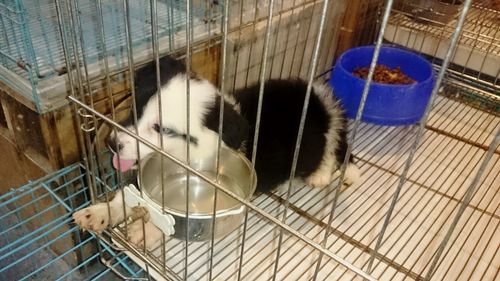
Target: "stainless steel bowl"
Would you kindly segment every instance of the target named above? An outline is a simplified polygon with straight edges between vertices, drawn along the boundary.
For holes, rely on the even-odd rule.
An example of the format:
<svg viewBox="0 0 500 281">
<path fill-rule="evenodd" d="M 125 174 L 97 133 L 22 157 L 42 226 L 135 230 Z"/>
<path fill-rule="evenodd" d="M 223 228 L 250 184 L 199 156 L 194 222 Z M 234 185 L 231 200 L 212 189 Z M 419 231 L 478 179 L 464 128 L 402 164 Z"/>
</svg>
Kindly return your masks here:
<svg viewBox="0 0 500 281">
<path fill-rule="evenodd" d="M 165 211 L 173 216 L 175 220 L 175 232 L 174 237 L 185 240 L 186 234 L 186 224 L 189 221 L 187 238 L 191 241 L 203 241 L 211 238 L 214 206 L 215 188 L 200 178 L 190 173 L 189 178 L 189 193 L 188 220 L 186 216 L 187 183 L 188 179 L 186 170 L 160 154 L 154 153 L 142 160 L 138 181 L 142 190 L 161 208 L 163 203 Z M 219 172 L 219 183 L 244 199 L 250 199 L 256 189 L 256 174 L 248 160 L 240 154 L 228 148 L 221 148 Z M 244 218 L 244 206 L 239 202 L 222 191 L 217 190 L 217 203 L 215 221 L 215 237 L 220 238 L 238 228 Z M 202 159 L 192 162 L 191 166 L 215 181 L 216 177 L 216 166 L 215 157 L 210 159 Z M 161 169 L 161 160 L 163 159 L 163 173 Z M 164 199 L 162 204 L 162 186 Z"/>
</svg>

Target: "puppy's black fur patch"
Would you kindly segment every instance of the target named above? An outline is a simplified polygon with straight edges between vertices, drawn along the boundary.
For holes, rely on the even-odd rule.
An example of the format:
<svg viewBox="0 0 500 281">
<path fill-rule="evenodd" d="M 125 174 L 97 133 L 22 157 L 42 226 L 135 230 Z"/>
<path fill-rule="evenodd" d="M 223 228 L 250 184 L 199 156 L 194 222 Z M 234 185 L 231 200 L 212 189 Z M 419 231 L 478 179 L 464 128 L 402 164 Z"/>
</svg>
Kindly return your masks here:
<svg viewBox="0 0 500 281">
<path fill-rule="evenodd" d="M 235 110 L 232 105 L 225 101 L 224 102 L 224 109 L 223 116 L 224 118 L 222 139 L 226 145 L 235 150 L 240 150 L 244 149 L 245 143 L 249 136 L 249 132 L 250 130 L 248 122 L 237 112 Z M 209 129 L 217 133 L 219 132 L 220 105 L 221 97 L 217 96 L 214 105 L 209 106 L 208 110 L 204 117 L 204 125 Z"/>
<path fill-rule="evenodd" d="M 265 83 L 259 134 L 255 167 L 258 177 L 258 191 L 268 191 L 288 180 L 290 173 L 307 86 L 305 82 L 298 80 L 271 80 Z M 305 178 L 311 175 L 319 166 L 325 151 L 326 141 L 325 133 L 328 131 L 330 119 L 325 107 L 316 94 L 311 94 L 296 171 L 296 175 Z M 250 124 L 250 137 L 252 138 L 255 131 L 258 101 L 259 83 L 233 93 L 241 109 L 241 113 Z M 250 139 L 247 152 L 247 158 L 252 156 L 252 139 Z M 343 149 L 338 150 L 341 154 Z"/>
</svg>

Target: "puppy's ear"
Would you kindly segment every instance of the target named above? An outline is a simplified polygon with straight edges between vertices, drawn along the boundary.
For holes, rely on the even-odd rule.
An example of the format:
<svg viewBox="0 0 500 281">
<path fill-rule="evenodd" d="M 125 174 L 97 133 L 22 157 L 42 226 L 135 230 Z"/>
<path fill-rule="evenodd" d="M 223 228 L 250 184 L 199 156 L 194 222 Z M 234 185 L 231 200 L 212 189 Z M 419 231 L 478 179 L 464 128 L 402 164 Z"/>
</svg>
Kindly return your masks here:
<svg viewBox="0 0 500 281">
<path fill-rule="evenodd" d="M 153 60 L 146 65 L 139 69 L 135 73 L 134 82 L 136 91 L 150 96 L 157 91 L 156 61 Z M 178 74 L 186 72 L 186 68 L 183 62 L 175 59 L 169 56 L 166 56 L 159 59 L 160 80 L 160 84 L 163 85 L 167 83 L 171 78 Z"/>
<path fill-rule="evenodd" d="M 226 145 L 233 149 L 237 150 L 242 149 L 249 136 L 250 130 L 248 122 L 235 110 L 231 104 L 224 102 L 224 118 L 222 139 Z M 219 129 L 220 99 L 219 95 L 216 99 L 214 104 L 209 109 L 205 116 L 204 125 L 209 129 L 217 133 Z"/>
<path fill-rule="evenodd" d="M 135 71 L 134 75 L 135 97 L 136 110 L 138 119 L 142 118 L 143 111 L 145 106 L 151 97 L 157 93 L 157 88 L 156 61 L 153 60 L 139 69 Z M 160 68 L 160 84 L 164 85 L 177 74 L 185 73 L 186 69 L 184 63 L 169 56 L 166 56 L 159 59 Z M 131 112 L 128 119 L 121 125 L 127 126 L 132 125 L 134 120 L 132 112 Z"/>
</svg>

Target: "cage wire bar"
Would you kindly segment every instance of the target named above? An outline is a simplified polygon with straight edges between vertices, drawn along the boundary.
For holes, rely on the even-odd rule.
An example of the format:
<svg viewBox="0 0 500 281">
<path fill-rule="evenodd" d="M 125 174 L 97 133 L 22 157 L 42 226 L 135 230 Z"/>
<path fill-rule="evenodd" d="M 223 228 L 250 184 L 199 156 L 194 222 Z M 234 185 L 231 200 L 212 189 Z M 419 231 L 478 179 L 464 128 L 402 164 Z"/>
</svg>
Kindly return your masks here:
<svg viewBox="0 0 500 281">
<path fill-rule="evenodd" d="M 324 0 L 319 27 L 319 30 L 314 47 L 312 64 L 309 71 L 310 71 L 303 108 L 301 116 L 295 149 L 292 164 L 292 168 L 290 173 L 288 187 L 284 206 L 284 210 L 281 222 L 286 223 L 286 215 L 289 205 L 289 200 L 292 187 L 292 183 L 295 175 L 300 147 L 303 134 L 306 117 L 311 93 L 313 80 L 316 72 L 319 48 L 320 47 L 327 10 L 329 2 L 328 0 Z M 273 281 L 276 279 L 278 268 L 278 264 L 283 236 L 283 232 L 281 228 L 278 241 L 278 247 L 277 251 L 273 277 Z M 318 268 L 322 257 L 322 253 L 320 253 L 320 257 L 318 260 Z M 339 181 L 339 186 L 343 179 L 342 172 Z M 318 271 L 316 269 L 313 279 L 316 279 Z M 349 155 L 347 152 L 345 159 L 349 159 Z M 345 173 L 345 167 L 343 169 Z M 325 231 L 326 234 L 329 231 Z M 324 244 L 322 244 L 323 248 Z"/>
<path fill-rule="evenodd" d="M 340 168 L 340 174 L 338 183 L 336 188 L 335 195 L 332 205 L 324 238 L 322 244 L 326 244 L 329 233 L 339 194 L 345 174 L 346 168 L 351 155 L 351 144 L 355 141 L 357 132 L 368 95 L 370 85 L 371 85 L 375 69 L 382 44 L 382 40 L 392 7 L 393 3 L 393 0 L 388 0 L 384 12 L 379 34 L 375 47 L 372 60 L 370 65 L 368 74 L 365 82 L 361 99 L 352 128 L 352 133 L 351 140 L 347 144 L 346 154 L 344 158 L 342 166 Z M 316 277 L 321 265 L 322 255 L 320 255 L 318 259 L 314 276 Z M 375 249 L 371 257 L 374 258 L 377 251 Z M 370 275 L 370 267 L 369 265 L 367 272 Z M 389 212 L 388 210 L 388 217 L 390 217 Z"/>
<path fill-rule="evenodd" d="M 416 137 L 411 149 L 403 171 L 401 174 L 399 183 L 392 200 L 383 225 L 378 237 L 378 239 L 367 267 L 367 271 L 371 273 L 375 254 L 378 250 L 382 241 L 383 237 L 401 190 L 406 179 L 406 176 L 412 163 L 418 144 L 422 136 L 423 130 L 436 95 L 440 88 L 448 65 L 457 45 L 457 41 L 461 32 L 464 20 L 471 4 L 472 0 L 466 0 L 465 5 L 461 13 L 451 41 L 451 47 L 449 48 L 442 66 L 439 73 L 431 94 L 430 101 L 427 105 L 417 131 Z M 381 45 L 392 4 L 391 0 L 387 1 L 387 6 L 379 37 L 370 68 L 370 73 L 368 75 L 363 92 L 362 102 L 366 102 L 369 88 L 369 84 L 373 75 Z M 356 120 L 359 123 L 364 105 L 359 107 Z M 432 274 L 428 274 L 426 278 L 429 279 Z"/>
<path fill-rule="evenodd" d="M 264 90 L 264 86 L 265 82 L 264 79 L 266 71 L 267 61 L 267 55 L 269 46 L 272 23 L 272 19 L 274 4 L 274 0 L 269 1 L 268 15 L 266 23 L 266 30 L 263 53 L 261 61 L 262 66 L 259 70 L 259 94 L 257 108 L 256 120 L 255 127 L 255 131 L 252 142 L 253 149 L 251 158 L 252 168 L 255 168 L 255 164 L 257 152 L 257 147 L 259 138 L 260 126 L 260 119 L 262 111 L 262 106 Z M 238 271 L 238 280 L 241 280 L 241 269 L 243 264 L 245 244 L 245 239 L 247 228 L 246 228 L 248 220 L 248 211 L 249 210 L 245 209 L 243 235 L 242 239 L 240 255 Z"/>
<path fill-rule="evenodd" d="M 184 275 L 184 279 L 187 279 L 188 275 L 189 241 L 189 208 L 190 202 L 189 198 L 190 184 L 190 178 L 191 176 L 188 170 L 186 170 L 186 209 L 185 213 L 187 222 L 185 227 L 186 235 L 185 240 Z M 191 15 L 191 0 L 187 0 L 186 11 L 187 16 L 186 17 L 186 56 L 185 60 L 186 64 L 186 72 L 189 74 L 191 71 L 191 36 L 192 32 L 191 27 L 192 22 Z M 186 132 L 187 136 L 186 141 L 186 165 L 189 166 L 191 162 L 190 155 L 190 144 L 191 140 L 190 129 L 190 79 L 186 78 Z M 157 75 L 159 75 L 158 72 L 157 68 Z M 159 77 L 157 81 L 159 81 Z M 161 103 L 159 106 L 161 107 Z"/>
<path fill-rule="evenodd" d="M 277 248 L 274 253 L 269 254 L 274 257 L 270 266 L 273 279 L 278 278 L 281 269 L 286 268 L 286 255 L 288 250 L 293 251 L 293 246 L 299 242 L 305 244 L 311 250 L 307 256 L 313 255 L 314 265 L 313 279 L 320 278 L 319 274 L 327 265 L 335 269 L 340 265 L 344 268 L 341 276 L 354 276 L 344 272 L 352 272 L 359 277 L 370 280 L 375 280 L 375 268 L 382 263 L 387 263 L 387 257 L 380 252 L 386 236 L 391 237 L 390 227 L 394 227 L 393 222 L 398 216 L 397 212 L 393 216 L 393 212 L 399 211 L 396 206 L 406 194 L 405 188 L 407 183 L 416 181 L 412 177 L 416 169 L 421 166 L 415 161 L 420 159 L 417 150 L 430 142 L 435 142 L 426 135 L 435 126 L 440 126 L 440 122 L 450 122 L 435 120 L 440 118 L 431 115 L 431 110 L 447 112 L 447 106 L 459 107 L 449 100 L 437 96 L 445 79 L 445 75 L 448 71 L 448 65 L 451 61 L 460 38 L 461 29 L 472 1 L 467 0 L 461 13 L 453 35 L 451 46 L 448 50 L 443 62 L 439 62 L 441 66 L 439 70 L 438 79 L 432 93 L 431 103 L 427 106 L 425 115 L 419 125 L 406 130 L 389 129 L 381 130 L 360 123 L 362 113 L 377 60 L 377 55 L 385 35 L 387 24 L 391 20 L 392 5 L 393 1 L 390 0 L 386 3 L 376 45 L 376 50 L 370 66 L 369 75 L 364 87 L 362 101 L 354 121 L 350 126 L 352 132 L 348 151 L 347 160 L 352 150 L 356 150 L 358 146 L 367 149 L 356 152 L 368 152 L 385 151 L 379 147 L 368 149 L 370 140 L 375 141 L 389 134 L 408 141 L 410 147 L 401 147 L 401 153 L 409 155 L 404 161 L 390 165 L 378 167 L 380 171 L 394 171 L 394 181 L 397 185 L 391 196 L 391 199 L 383 203 L 390 206 L 386 211 L 381 210 L 382 226 L 374 225 L 373 231 L 377 233 L 375 245 L 368 243 L 364 252 L 369 252 L 369 258 L 361 265 L 357 262 L 358 258 L 354 261 L 346 256 L 338 254 L 328 246 L 332 233 L 336 236 L 337 240 L 344 236 L 346 243 L 351 242 L 346 234 L 333 225 L 334 222 L 343 211 L 343 205 L 349 197 L 343 197 L 353 193 L 340 193 L 340 182 L 335 179 L 327 189 L 330 195 L 334 194 L 324 206 L 330 206 L 314 214 L 311 219 L 318 217 L 322 229 L 316 233 L 301 229 L 305 224 L 298 227 L 294 224 L 297 220 L 286 213 L 288 209 L 294 216 L 297 210 L 302 211 L 301 206 L 297 207 L 296 203 L 292 197 L 298 193 L 291 193 L 291 183 L 285 195 L 285 200 L 278 195 L 266 195 L 261 199 L 257 199 L 250 201 L 243 200 L 237 195 L 231 192 L 217 182 L 189 166 L 189 143 L 187 147 L 188 156 L 187 163 L 175 158 L 162 150 L 162 147 L 156 147 L 139 135 L 135 132 L 127 130 L 116 121 L 114 113 L 111 118 L 97 111 L 92 102 L 90 106 L 86 103 L 85 96 L 86 95 L 82 80 L 88 79 L 88 73 L 82 73 L 79 66 L 80 56 L 78 48 L 82 48 L 78 43 L 84 35 L 73 32 L 73 36 L 67 38 L 63 37 L 63 41 L 68 40 L 72 44 L 65 44 L 65 49 L 72 45 L 73 51 L 64 53 L 73 54 L 73 57 L 67 56 L 66 64 L 68 68 L 75 62 L 77 66 L 74 73 L 70 70 L 69 77 L 76 76 L 69 81 L 76 80 L 75 91 L 69 98 L 79 110 L 83 110 L 90 118 L 83 118 L 84 123 L 93 120 L 91 124 L 84 125 L 84 128 L 90 128 L 82 133 L 88 150 L 86 159 L 89 163 L 91 178 L 89 182 L 96 188 L 101 185 L 99 177 L 101 173 L 99 169 L 102 164 L 96 157 L 95 152 L 96 147 L 92 144 L 91 136 L 99 123 L 105 123 L 111 126 L 113 130 L 124 132 L 187 170 L 188 174 L 197 176 L 215 187 L 216 192 L 223 192 L 246 206 L 246 213 L 241 236 L 237 247 L 237 262 L 238 266 L 235 272 L 238 280 L 250 278 L 248 271 L 243 273 L 243 269 L 253 263 L 260 264 L 255 255 L 249 254 L 256 246 L 248 241 L 257 235 L 255 229 L 257 219 L 248 213 L 256 214 L 267 221 L 271 225 L 279 230 Z M 424 278 L 430 279 L 435 272 L 443 252 L 454 230 L 476 191 L 475 187 L 480 179 L 487 166 L 491 164 L 490 160 L 496 152 L 498 144 L 498 132 L 496 137 L 490 140 L 486 155 L 482 156 L 483 161 L 479 170 L 475 172 L 474 180 L 467 190 L 466 197 L 458 199 L 461 204 L 460 208 L 456 213 L 452 223 L 448 228 L 447 232 L 435 254 Z M 126 241 L 126 236 L 118 230 L 112 230 L 111 235 L 113 239 L 120 242 L 126 250 L 138 255 L 144 263 L 149 277 L 151 268 L 167 276 L 165 269 L 168 263 L 164 247 L 162 247 L 161 262 L 144 248 L 140 249 Z M 263 82 L 267 76 L 269 51 L 271 48 L 275 57 L 277 43 L 270 47 L 270 38 L 273 25 L 272 21 L 277 13 L 273 13 L 274 1 L 270 1 L 267 11 L 266 29 L 263 52 L 259 68 L 260 85 L 259 100 L 259 109 L 262 105 L 263 89 Z M 318 58 L 323 26 L 327 13 L 328 1 L 318 1 L 312 5 L 321 4 L 322 10 L 318 32 L 313 32 L 315 38 L 314 49 L 312 53 L 312 65 L 309 70 L 308 90 L 301 119 L 301 125 L 306 118 L 305 113 L 313 79 L 316 72 L 316 65 Z M 193 249 L 187 239 L 182 244 L 178 253 L 182 255 L 183 266 L 169 277 L 175 279 L 182 279 L 178 273 L 182 272 L 185 280 L 193 277 L 192 273 L 188 270 L 191 266 L 194 272 L 200 269 L 195 267 L 195 258 L 203 255 L 201 247 Z M 228 14 L 230 10 L 229 4 L 225 3 L 222 19 L 222 33 L 221 38 L 223 54 L 221 58 L 221 94 L 224 95 L 226 84 L 224 80 L 230 75 L 226 75 L 227 45 L 230 40 L 228 33 L 230 33 Z M 160 56 L 158 35 L 155 29 L 157 13 L 155 6 L 156 1 L 152 0 L 151 8 L 151 23 L 153 58 L 157 66 L 157 73 L 156 77 L 158 85 L 160 81 L 158 60 Z M 215 273 L 214 269 L 222 262 L 215 248 L 223 242 L 215 241 L 213 236 L 208 250 L 209 272 L 209 279 L 216 278 L 221 278 L 221 271 Z M 186 6 L 186 31 L 186 64 L 189 70 L 191 66 L 191 43 L 194 34 L 191 23 L 191 5 L 190 0 Z M 134 50 L 132 35 L 129 30 L 125 32 L 127 38 L 126 45 L 128 60 L 127 65 L 130 72 L 130 81 L 133 86 Z M 492 134 L 497 126 L 498 119 L 495 114 L 491 115 L 468 108 L 470 114 L 480 114 L 491 121 L 486 135 Z M 266 203 L 258 204 L 259 200 L 265 201 L 267 197 L 276 201 L 278 197 L 284 205 L 284 210 L 281 205 L 276 207 L 277 213 L 268 209 Z M 420 273 L 414 274 L 413 269 L 401 268 L 401 272 L 414 279 L 420 279 Z M 374 165 L 372 160 L 377 158 L 373 155 L 371 157 L 359 158 L 366 163 L 363 167 Z M 129 13 L 125 11 L 125 27 L 130 25 Z M 79 18 L 78 14 L 68 10 L 71 24 L 71 18 Z M 223 109 L 219 117 L 219 131 L 222 130 Z M 123 9 L 129 12 L 128 1 L 123 0 Z M 308 22 L 307 37 L 311 31 L 312 19 Z M 187 103 L 189 106 L 189 80 L 187 80 Z M 341 169 L 340 180 L 345 174 L 345 162 Z M 300 147 L 301 131 L 299 131 L 297 143 L 297 147 Z M 87 63 L 83 54 L 82 66 L 85 70 Z M 488 135 L 480 145 L 487 147 Z M 254 138 L 254 149 L 258 138 L 258 129 Z M 295 44 L 293 52 L 295 57 L 299 45 Z M 282 13 L 279 13 L 278 28 L 279 32 Z M 78 29 L 78 24 L 72 23 L 70 27 Z M 243 0 L 239 4 L 240 12 L 243 8 Z M 304 51 L 300 60 L 302 65 L 305 55 Z M 459 128 L 457 136 L 461 135 L 463 128 Z M 375 171 L 369 180 L 376 179 Z M 255 22 L 258 17 L 255 11 L 253 21 Z M 318 190 L 314 193 L 313 197 L 321 194 Z M 360 228 L 355 233 L 362 233 L 364 229 Z M 109 79 L 109 69 L 104 75 Z M 101 39 L 105 41 L 104 33 L 101 33 Z M 137 124 L 137 117 L 134 111 L 134 120 Z M 248 70 L 245 84 L 249 81 Z M 220 137 L 217 151 L 220 152 Z M 290 30 L 285 41 L 289 41 Z M 322 262 L 324 255 L 329 259 Z M 361 134 L 367 132 L 371 134 L 367 136 Z M 214 201 L 214 211 L 218 202 Z M 186 211 L 189 207 L 187 199 L 186 204 Z M 475 121 L 481 123 L 481 117 Z M 489 168 L 488 174 L 490 174 L 493 168 Z M 258 115 L 257 124 L 259 123 L 260 115 Z M 295 169 L 296 161 L 294 161 L 293 169 Z M 327 279 L 333 271 L 327 274 Z M 275 64 L 271 61 L 271 68 Z M 357 137 L 358 130 L 361 137 Z M 294 156 L 297 157 L 298 148 Z M 387 187 L 392 184 L 386 182 Z M 311 202 L 304 202 L 305 206 Z M 164 237 L 164 244 L 168 238 Z M 243 16 L 241 12 L 240 23 Z M 461 74 L 466 74 L 463 69 Z M 399 167 L 393 168 L 398 163 Z M 402 172 L 397 171 L 402 167 Z M 86 89 L 90 92 L 90 86 Z M 283 233 L 290 235 L 285 237 Z M 103 237 L 103 241 L 109 240 Z M 448 129 L 453 130 L 454 126 Z M 289 275 L 292 269 L 285 276 Z M 185 117 L 189 120 L 189 115 Z M 125 223 L 125 233 L 127 227 Z M 444 221 L 442 227 L 445 227 Z M 325 203 L 318 200 L 317 202 Z M 400 273 L 392 273 L 395 275 Z"/>
<path fill-rule="evenodd" d="M 479 83 L 479 87 L 490 89 L 491 93 L 485 92 L 481 93 L 495 100 L 498 100 L 498 77 L 499 73 L 497 64 L 497 73 L 493 73 L 493 80 L 485 80 L 483 73 L 488 57 L 497 54 L 497 57 L 492 60 L 498 60 L 498 44 L 495 34 L 497 34 L 499 29 L 499 24 L 493 31 L 493 37 L 490 37 L 492 33 L 490 27 L 495 27 L 495 24 L 488 23 L 490 17 L 484 7 L 485 1 L 476 1 L 476 5 L 472 5 L 472 1 L 465 1 L 464 6 L 461 12 L 455 29 L 451 28 L 450 25 L 445 25 L 442 29 L 442 33 L 452 30 L 453 31 L 450 45 L 443 60 L 437 68 L 439 70 L 438 81 L 444 84 L 451 82 L 443 80 L 446 72 L 448 72 L 452 78 L 451 84 L 456 87 L 457 82 L 452 80 L 454 79 L 461 81 L 472 78 Z M 432 260 L 432 263 L 425 277 L 426 281 L 430 279 L 434 273 L 441 254 L 449 239 L 458 221 L 463 214 L 479 178 L 481 178 L 484 168 L 489 160 L 490 151 L 495 151 L 496 147 L 497 136 L 492 140 L 486 156 L 472 183 L 467 190 L 466 196 L 462 199 L 462 203 L 455 217 Z M 422 30 L 421 24 L 415 23 L 409 23 L 407 19 L 403 19 L 396 13 L 394 21 L 396 25 L 394 29 L 391 41 L 401 43 L 401 40 L 396 39 L 399 28 L 399 24 L 406 28 L 410 25 L 417 28 L 417 32 L 424 33 L 420 47 L 408 46 L 412 36 L 408 36 L 406 44 L 402 44 L 423 54 L 430 52 L 423 50 L 425 39 L 429 37 L 437 36 L 436 28 L 431 27 L 427 30 Z M 457 66 L 453 65 L 453 69 L 447 69 L 451 62 L 455 62 L 459 52 L 460 43 L 474 47 L 467 56 L 465 63 L 460 63 L 459 67 L 460 71 L 457 72 Z M 479 69 L 469 64 L 476 48 L 486 54 L 481 61 Z M 386 225 L 384 225 L 368 267 L 370 271 L 375 256 L 375 252 L 379 247 Z M 440 34 L 437 46 L 439 46 L 446 37 Z M 472 75 L 467 72 L 470 66 L 478 72 Z M 432 61 L 436 62 L 438 48 L 436 46 Z M 424 124 L 421 124 L 418 132 L 419 138 L 423 131 Z M 409 169 L 410 161 L 403 172 L 405 176 Z M 429 108 L 427 108 L 423 123 L 427 119 Z M 391 211 L 396 201 L 396 194 L 391 206 Z M 465 20 L 468 13 L 473 19 Z M 386 224 L 389 220 L 389 214 L 386 218 Z M 413 149 L 410 158 L 414 157 Z M 404 183 L 400 182 L 399 190 Z M 433 90 L 440 91 L 437 87 L 440 83 Z M 476 10 L 468 10 L 471 8 L 476 8 Z M 414 45 L 418 41 L 414 39 Z M 489 38 L 482 40 L 479 38 Z M 464 85 L 458 81 L 459 85 Z M 414 4 L 407 3 L 409 6 Z M 479 26 L 479 28 L 472 27 Z"/>
<path fill-rule="evenodd" d="M 369 262 L 367 271 L 371 273 L 375 254 L 379 248 L 396 202 L 414 157 L 417 146 L 421 138 L 428 115 L 436 95 L 439 90 L 448 66 L 457 46 L 458 40 L 467 14 L 472 2 L 471 0 L 466 0 L 463 9 L 461 13 L 451 40 L 451 47 L 449 48 L 442 65 L 435 85 L 431 95 L 431 101 L 427 106 L 418 130 L 414 145 L 413 145 L 404 169 L 401 175 L 399 184 L 397 189 L 393 196 L 390 209 L 387 213 L 383 227 L 378 236 L 377 243 L 373 251 L 371 258 Z M 486 156 L 485 156 L 480 168 L 477 172 L 474 180 L 469 187 L 460 207 L 454 219 L 440 245 L 432 261 L 432 263 L 426 275 L 425 280 L 430 280 L 434 273 L 435 268 L 446 245 L 459 219 L 461 218 L 477 184 L 483 173 L 487 164 L 491 159 L 491 157 L 498 144 L 500 137 L 500 130 L 496 135 L 495 139 L 491 143 Z M 383 27 L 382 33 L 386 30 Z M 373 62 L 371 67 L 374 67 Z"/>
<path fill-rule="evenodd" d="M 466 0 L 451 38 L 451 42 L 439 72 L 437 80 L 431 95 L 431 101 L 427 106 L 423 117 L 420 123 L 415 140 L 411 149 L 403 171 L 401 174 L 399 183 L 387 212 L 384 223 L 380 232 L 367 267 L 367 273 L 372 273 L 372 266 L 381 243 L 384 237 L 385 231 L 389 222 L 400 192 L 402 188 L 416 152 L 417 146 L 422 136 L 430 110 L 438 91 L 439 91 L 449 64 L 453 56 L 458 45 L 458 40 L 464 24 L 466 16 L 472 3 L 472 0 Z M 497 132 L 495 137 L 492 141 L 488 150 L 488 154 L 485 156 L 480 168 L 477 172 L 473 182 L 469 187 L 460 207 L 455 217 L 432 260 L 432 263 L 425 277 L 425 280 L 430 280 L 434 273 L 435 267 L 458 221 L 461 217 L 473 193 L 474 189 L 482 175 L 486 166 L 498 144 L 499 133 Z M 376 63 L 378 51 L 382 41 L 389 16 L 389 11 L 393 1 L 388 0 L 387 5 L 378 40 L 363 93 L 363 95 L 357 115 L 356 122 L 354 125 L 354 133 L 355 135 L 359 119 L 368 93 L 368 89 Z M 464 66 L 462 74 L 466 71 Z M 477 78 L 479 80 L 479 73 Z"/>
<path fill-rule="evenodd" d="M 460 208 L 454 218 L 452 223 L 447 231 L 445 236 L 440 244 L 435 256 L 429 269 L 426 275 L 426 280 L 430 280 L 433 275 L 440 258 L 458 222 L 461 218 L 466 208 L 469 203 L 477 185 L 485 170 L 488 163 L 491 159 L 496 147 L 498 147 L 500 143 L 500 128 L 496 133 L 496 135 L 489 147 L 488 151 L 483 160 L 479 169 L 474 177 L 473 181 L 469 187 L 461 203 Z"/>
<path fill-rule="evenodd" d="M 221 81 L 225 81 L 226 77 L 226 62 L 228 39 L 227 41 L 228 27 L 229 9 L 229 5 L 224 5 L 224 10 L 222 18 L 222 50 L 219 76 Z M 220 178 L 220 156 L 222 144 L 222 139 L 224 119 L 223 120 L 224 112 L 224 98 L 220 98 L 220 102 L 218 134 L 219 134 L 217 145 L 217 150 L 215 162 L 216 178 L 217 183 Z M 213 270 L 214 249 L 215 243 L 215 231 L 212 231 L 210 243 L 209 275 L 207 279 L 212 280 Z M 212 229 L 215 229 L 215 223 L 217 206 L 218 190 L 216 187 L 214 190 L 213 204 L 212 225 L 211 224 Z M 224 97 L 226 92 L 225 83 L 222 82 L 220 92 L 222 97 Z M 247 221 L 247 214 L 245 210 L 245 220 L 244 225 Z M 210 50 L 210 41 L 208 47 Z M 237 274 L 240 275 L 240 272 Z"/>
</svg>

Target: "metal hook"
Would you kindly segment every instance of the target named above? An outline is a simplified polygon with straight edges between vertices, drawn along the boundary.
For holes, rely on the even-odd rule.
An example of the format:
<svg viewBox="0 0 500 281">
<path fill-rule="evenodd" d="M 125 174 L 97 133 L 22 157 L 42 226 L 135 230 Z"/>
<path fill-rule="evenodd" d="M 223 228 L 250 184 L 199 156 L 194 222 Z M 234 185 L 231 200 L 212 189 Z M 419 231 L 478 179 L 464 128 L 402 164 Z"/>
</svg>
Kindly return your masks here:
<svg viewBox="0 0 500 281">
<path fill-rule="evenodd" d="M 89 114 L 87 114 L 85 110 L 82 108 L 81 108 L 77 110 L 78 115 L 84 119 L 85 119 L 85 122 L 82 123 L 80 127 L 82 131 L 86 132 L 87 133 L 91 132 L 95 130 L 95 126 L 93 116 Z"/>
</svg>

